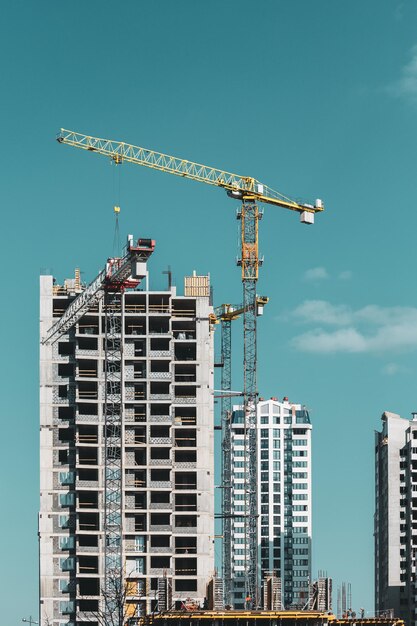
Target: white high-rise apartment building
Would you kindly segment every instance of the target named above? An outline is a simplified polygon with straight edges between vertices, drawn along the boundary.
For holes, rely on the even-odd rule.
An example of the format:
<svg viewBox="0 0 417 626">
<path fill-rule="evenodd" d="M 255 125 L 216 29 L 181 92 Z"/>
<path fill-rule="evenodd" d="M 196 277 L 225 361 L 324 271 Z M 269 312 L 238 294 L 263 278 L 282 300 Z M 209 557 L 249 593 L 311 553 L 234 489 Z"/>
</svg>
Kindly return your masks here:
<svg viewBox="0 0 417 626">
<path fill-rule="evenodd" d="M 282 402 L 274 398 L 258 403 L 258 502 L 259 520 L 258 529 L 259 551 L 259 590 L 267 574 L 272 574 L 280 580 L 281 598 L 274 604 L 283 608 L 301 608 L 308 603 L 311 578 L 312 497 L 311 492 L 311 425 L 308 411 L 299 404 L 290 403 L 286 397 Z M 244 608 L 245 604 L 245 506 L 244 471 L 245 457 L 244 434 L 244 416 L 242 407 L 235 405 L 232 417 L 231 440 L 232 484 L 232 601 L 235 608 Z"/>
<path fill-rule="evenodd" d="M 403 619 L 408 626 L 417 626 L 417 585 L 416 568 L 417 546 L 417 415 L 410 421 L 394 413 L 384 412 L 382 416 L 382 430 L 375 433 L 375 532 L 375 606 L 377 614 L 393 612 L 395 616 Z"/>
<path fill-rule="evenodd" d="M 205 599 L 207 583 L 214 571 L 213 344 L 208 316 L 211 312 L 209 277 L 188 277 L 184 296 L 177 294 L 175 287 L 159 291 L 149 291 L 147 278 L 139 287 L 120 294 L 116 303 L 122 357 L 120 364 L 122 491 L 122 558 L 128 593 L 128 617 L 134 619 L 155 609 L 161 599 L 157 593 L 164 589 L 166 609 L 188 598 L 199 604 Z M 103 304 L 100 300 L 54 345 L 40 345 L 40 443 L 41 485 L 39 522 L 40 540 L 40 581 L 41 623 L 53 626 L 97 625 L 96 614 L 100 610 L 104 576 L 104 461 L 105 457 L 104 398 L 105 323 Z M 52 276 L 42 276 L 40 283 L 41 338 L 63 314 L 69 304 L 83 289 L 78 275 L 61 286 L 56 285 Z"/>
</svg>

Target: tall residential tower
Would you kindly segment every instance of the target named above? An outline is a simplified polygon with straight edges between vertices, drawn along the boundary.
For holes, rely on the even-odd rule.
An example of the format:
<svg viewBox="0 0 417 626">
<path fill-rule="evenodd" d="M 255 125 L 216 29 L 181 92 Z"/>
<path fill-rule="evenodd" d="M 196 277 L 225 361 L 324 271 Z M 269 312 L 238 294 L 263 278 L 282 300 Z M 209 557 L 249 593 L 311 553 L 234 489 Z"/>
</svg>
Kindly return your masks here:
<svg viewBox="0 0 417 626">
<path fill-rule="evenodd" d="M 209 321 L 211 311 L 209 277 L 187 277 L 184 295 L 178 295 L 174 286 L 166 290 L 150 291 L 147 271 L 140 286 L 121 291 L 111 301 L 111 329 L 106 316 L 106 300 L 93 301 L 87 312 L 53 344 L 41 344 L 40 361 L 41 500 L 39 517 L 41 622 L 53 625 L 97 624 L 97 614 L 103 611 L 102 598 L 105 591 L 106 559 L 113 558 L 108 543 L 112 541 L 110 527 L 120 528 L 121 544 L 119 550 L 117 535 L 112 542 L 120 552 L 127 596 L 127 616 L 133 620 L 152 610 L 167 608 L 190 598 L 198 605 L 205 599 L 207 582 L 214 572 L 213 339 Z M 85 288 L 77 276 L 58 287 L 52 276 L 42 276 L 40 284 L 41 339 Z M 104 499 L 112 496 L 109 485 L 113 479 L 122 487 L 112 495 L 122 514 Z M 119 402 L 117 421 L 109 426 L 105 416 Z M 115 464 L 105 470 L 105 459 L 113 457 Z M 113 383 L 109 372 L 116 372 L 119 382 Z"/>
<path fill-rule="evenodd" d="M 264 597 L 272 594 L 274 598 L 273 605 L 276 610 L 283 608 L 301 608 L 308 605 L 311 579 L 311 538 L 312 534 L 311 495 L 311 434 L 312 428 L 308 412 L 302 405 L 290 403 L 286 397 L 282 402 L 274 398 L 267 401 L 260 401 L 258 405 L 257 421 L 258 465 L 258 512 L 259 560 L 260 568 L 258 575 L 260 589 L 266 578 L 273 592 L 264 593 Z M 247 452 L 244 445 L 244 416 L 242 407 L 235 406 L 232 416 L 231 434 L 232 472 L 232 601 L 235 608 L 243 608 L 245 604 L 244 583 L 245 561 L 247 557 L 245 534 L 244 502 L 245 496 L 244 471 Z"/>
<path fill-rule="evenodd" d="M 416 413 L 412 420 L 407 420 L 394 413 L 384 412 L 382 416 L 382 430 L 375 433 L 375 599 L 377 614 L 393 611 L 394 615 L 403 619 L 408 626 L 417 626 L 417 595 L 416 572 L 417 538 L 417 424 Z"/>
</svg>

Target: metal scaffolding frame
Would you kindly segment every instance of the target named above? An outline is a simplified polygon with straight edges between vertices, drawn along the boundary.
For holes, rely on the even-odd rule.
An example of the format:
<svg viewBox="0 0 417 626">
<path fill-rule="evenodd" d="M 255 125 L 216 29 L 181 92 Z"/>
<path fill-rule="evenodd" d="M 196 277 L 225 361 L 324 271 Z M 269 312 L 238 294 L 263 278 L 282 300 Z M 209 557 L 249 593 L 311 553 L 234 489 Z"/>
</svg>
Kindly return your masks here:
<svg viewBox="0 0 417 626">
<path fill-rule="evenodd" d="M 121 289 L 114 291 L 108 289 L 105 294 L 104 301 L 105 324 L 104 357 L 104 384 L 105 388 L 104 411 L 105 436 L 104 441 L 104 599 L 104 608 L 106 623 L 115 626 L 123 622 L 123 607 L 119 600 L 124 584 L 124 580 L 122 556 L 122 536 L 123 531 L 122 522 L 122 501 L 123 497 L 122 484 L 123 469 L 122 452 L 123 400 L 122 396 L 123 364 L 123 352 L 121 318 Z"/>
</svg>

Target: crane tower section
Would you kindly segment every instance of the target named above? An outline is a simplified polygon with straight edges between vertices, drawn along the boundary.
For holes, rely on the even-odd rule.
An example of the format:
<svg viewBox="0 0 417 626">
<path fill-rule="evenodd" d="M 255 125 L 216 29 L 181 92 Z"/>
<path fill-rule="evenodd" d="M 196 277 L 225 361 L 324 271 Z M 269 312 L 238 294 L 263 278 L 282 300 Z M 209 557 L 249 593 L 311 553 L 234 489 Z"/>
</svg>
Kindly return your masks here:
<svg viewBox="0 0 417 626">
<path fill-rule="evenodd" d="M 232 521 L 233 517 L 232 502 L 232 469 L 231 446 L 232 391 L 232 342 L 231 323 L 244 314 L 245 308 L 242 304 L 238 305 L 224 304 L 215 309 L 216 321 L 220 320 L 221 326 L 221 362 L 222 366 L 221 383 L 221 419 L 222 441 L 222 533 L 223 537 L 222 548 L 223 596 L 224 607 L 231 604 L 232 570 Z M 256 296 L 256 316 L 262 315 L 264 306 L 268 303 L 269 298 L 262 296 Z"/>
</svg>

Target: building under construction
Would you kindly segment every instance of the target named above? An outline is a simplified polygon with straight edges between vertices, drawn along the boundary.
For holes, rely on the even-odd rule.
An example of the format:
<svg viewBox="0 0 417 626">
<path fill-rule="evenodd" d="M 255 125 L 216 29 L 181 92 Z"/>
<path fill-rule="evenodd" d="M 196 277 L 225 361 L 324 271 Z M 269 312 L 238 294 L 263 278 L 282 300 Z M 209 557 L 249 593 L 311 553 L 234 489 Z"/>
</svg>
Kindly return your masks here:
<svg viewBox="0 0 417 626">
<path fill-rule="evenodd" d="M 214 571 L 213 333 L 210 324 L 211 307 L 209 276 L 186 277 L 184 295 L 179 295 L 174 285 L 163 291 L 150 291 L 147 263 L 155 242 L 130 238 L 124 258 L 108 260 L 104 269 L 89 286 L 81 284 L 79 272 L 60 287 L 51 275 L 40 277 L 40 391 L 41 493 L 39 526 L 40 538 L 40 623 L 56 626 L 105 623 L 112 624 L 130 619 L 132 624 L 143 615 L 185 604 L 191 597 L 196 607 L 204 604 L 207 583 Z"/>
</svg>

